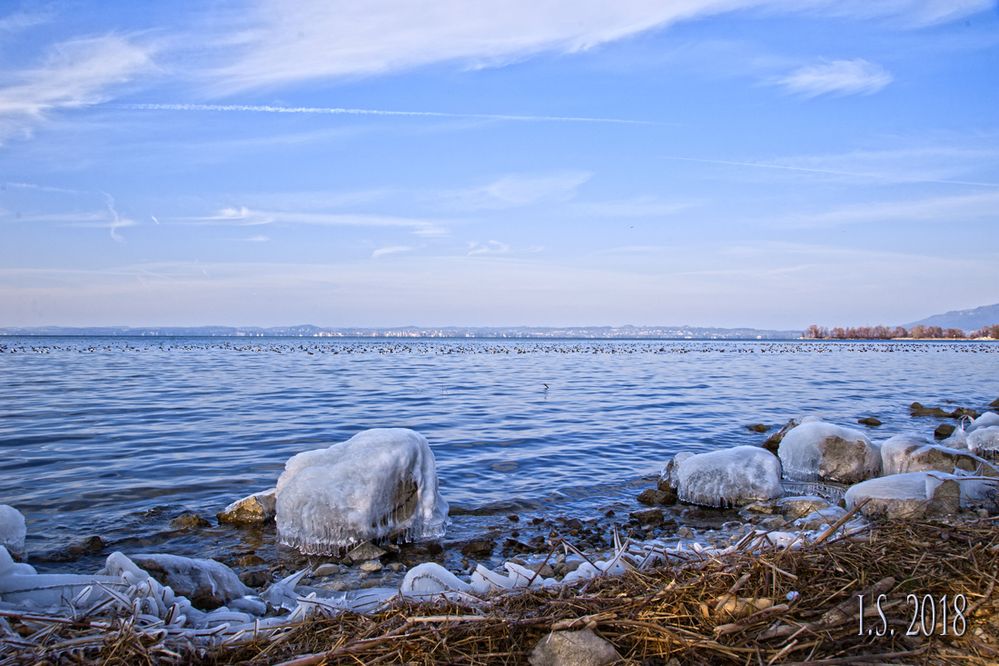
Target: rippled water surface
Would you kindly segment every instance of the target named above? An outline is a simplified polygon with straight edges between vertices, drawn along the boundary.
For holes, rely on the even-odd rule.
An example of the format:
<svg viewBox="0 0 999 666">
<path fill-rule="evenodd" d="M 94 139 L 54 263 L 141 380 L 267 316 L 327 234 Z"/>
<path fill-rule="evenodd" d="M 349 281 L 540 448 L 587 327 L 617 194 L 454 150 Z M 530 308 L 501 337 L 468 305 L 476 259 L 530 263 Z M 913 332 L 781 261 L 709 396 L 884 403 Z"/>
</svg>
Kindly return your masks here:
<svg viewBox="0 0 999 666">
<path fill-rule="evenodd" d="M 746 430 L 749 423 L 776 425 L 805 412 L 848 424 L 872 414 L 884 421 L 874 439 L 907 430 L 929 434 L 936 421 L 910 418 L 906 406 L 915 399 L 926 404 L 951 403 L 981 408 L 999 394 L 999 345 L 988 343 L 811 343 L 612 341 L 318 341 L 311 339 L 204 339 L 0 338 L 0 502 L 17 506 L 29 519 L 29 549 L 44 551 L 81 534 L 99 534 L 113 543 L 157 528 L 182 509 L 211 515 L 235 498 L 273 485 L 286 459 L 297 452 L 340 442 L 362 429 L 386 426 L 414 428 L 428 437 L 435 451 L 445 497 L 460 511 L 508 501 L 563 512 L 586 512 L 640 477 L 656 473 L 670 453 L 760 442 L 763 436 Z"/>
</svg>

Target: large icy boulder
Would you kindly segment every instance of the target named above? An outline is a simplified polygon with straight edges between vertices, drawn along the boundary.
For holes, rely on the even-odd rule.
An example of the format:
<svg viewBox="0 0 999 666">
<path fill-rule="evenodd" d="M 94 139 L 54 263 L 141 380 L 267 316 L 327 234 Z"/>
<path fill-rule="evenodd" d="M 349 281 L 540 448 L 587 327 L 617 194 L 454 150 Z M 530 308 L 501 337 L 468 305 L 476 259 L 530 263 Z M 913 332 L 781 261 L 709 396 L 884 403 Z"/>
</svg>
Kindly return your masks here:
<svg viewBox="0 0 999 666">
<path fill-rule="evenodd" d="M 16 509 L 8 505 L 0 504 L 0 546 L 5 547 L 14 557 L 23 557 L 25 548 L 26 525 L 24 516 Z"/>
<path fill-rule="evenodd" d="M 999 426 L 999 413 L 993 412 L 985 412 L 971 422 L 967 429 L 969 433 L 980 428 Z"/>
<path fill-rule="evenodd" d="M 303 452 L 289 459 L 277 484 L 276 519 L 280 541 L 307 554 L 337 554 L 360 542 L 386 540 L 411 541 L 437 538 L 444 535 L 449 507 L 439 493 L 435 460 L 426 438 L 409 429 L 374 429 L 361 432 L 348 440 L 325 449 Z"/>
<path fill-rule="evenodd" d="M 230 568 L 214 560 L 198 558 L 190 558 L 167 554 L 138 554 L 131 557 L 132 561 L 160 583 L 173 589 L 176 593 L 189 598 L 196 607 L 204 609 L 216 608 L 251 593 Z"/>
<path fill-rule="evenodd" d="M 857 484 L 848 489 L 845 495 L 847 509 L 851 509 L 865 499 L 870 501 L 860 510 L 864 516 L 873 519 L 906 520 L 958 512 L 962 493 L 957 476 L 936 472 L 911 472 L 871 479 Z"/>
<path fill-rule="evenodd" d="M 878 475 L 881 470 L 881 459 L 879 449 L 859 430 L 842 427 L 823 422 L 811 422 L 802 424 L 788 432 L 781 442 L 778 451 L 785 475 L 790 479 L 798 481 L 821 481 L 845 483 L 855 483 Z"/>
<path fill-rule="evenodd" d="M 977 455 L 990 459 L 999 459 L 999 426 L 986 426 L 975 430 L 967 435 L 967 443 L 969 450 Z"/>
<path fill-rule="evenodd" d="M 752 446 L 738 446 L 732 448 L 685 456 L 677 455 L 667 471 L 668 478 L 674 482 L 679 499 L 689 503 L 717 507 L 742 506 L 756 501 L 772 499 L 781 496 L 781 464 L 777 457 L 765 449 Z"/>
<path fill-rule="evenodd" d="M 880 444 L 883 475 L 888 475 L 919 471 L 939 471 L 947 473 L 962 471 L 990 476 L 999 476 L 999 472 L 985 460 L 966 450 L 959 450 L 932 443 L 925 439 L 910 435 L 896 435 Z"/>
</svg>

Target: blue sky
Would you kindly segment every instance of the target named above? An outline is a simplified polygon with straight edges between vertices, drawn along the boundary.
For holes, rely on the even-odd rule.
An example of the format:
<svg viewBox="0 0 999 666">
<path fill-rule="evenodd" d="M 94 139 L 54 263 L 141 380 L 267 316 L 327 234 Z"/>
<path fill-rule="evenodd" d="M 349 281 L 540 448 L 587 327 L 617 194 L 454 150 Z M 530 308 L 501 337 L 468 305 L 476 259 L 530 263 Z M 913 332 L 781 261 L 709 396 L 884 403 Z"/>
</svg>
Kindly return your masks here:
<svg viewBox="0 0 999 666">
<path fill-rule="evenodd" d="M 243 2 L 137 3 L 120 2 L 2 3 L 0 20 L 0 325 L 459 325 L 682 324 L 778 328 L 911 321 L 935 312 L 999 302 L 999 14 L 993 1 L 721 0 L 636 1 L 364 2 L 251 0 Z"/>
</svg>

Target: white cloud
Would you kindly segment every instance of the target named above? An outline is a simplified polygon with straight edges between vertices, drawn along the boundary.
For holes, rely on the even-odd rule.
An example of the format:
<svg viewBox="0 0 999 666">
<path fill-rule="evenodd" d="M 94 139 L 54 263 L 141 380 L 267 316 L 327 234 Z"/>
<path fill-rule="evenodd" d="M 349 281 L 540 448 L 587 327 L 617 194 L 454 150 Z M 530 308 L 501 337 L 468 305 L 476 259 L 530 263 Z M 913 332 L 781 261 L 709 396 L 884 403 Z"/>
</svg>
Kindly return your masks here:
<svg viewBox="0 0 999 666">
<path fill-rule="evenodd" d="M 374 259 L 384 256 L 403 253 L 412 251 L 414 248 L 410 246 L 404 246 L 399 245 L 395 246 L 388 246 L 375 249 L 370 256 Z"/>
<path fill-rule="evenodd" d="M 468 243 L 468 250 L 467 254 L 470 256 L 492 254 L 507 254 L 511 252 L 511 245 L 494 240 L 490 240 L 485 243 L 481 243 L 476 241 L 472 241 Z"/>
<path fill-rule="evenodd" d="M 133 80 L 141 73 L 151 69 L 153 48 L 138 44 L 117 34 L 103 37 L 80 39 L 63 42 L 52 48 L 40 66 L 0 75 L 0 142 L 12 136 L 30 136 L 33 128 L 53 112 L 96 104 L 108 100 L 114 88 Z"/>
<path fill-rule="evenodd" d="M 568 171 L 543 174 L 511 174 L 503 176 L 484 185 L 452 190 L 425 193 L 422 197 L 448 208 L 473 211 L 478 210 L 498 210 L 522 207 L 540 203 L 563 202 L 575 197 L 578 189 L 593 176 L 590 172 Z"/>
<path fill-rule="evenodd" d="M 212 215 L 189 218 L 181 218 L 181 221 L 211 225 L 255 226 L 277 224 L 323 226 L 381 227 L 386 228 L 397 227 L 410 228 L 414 234 L 424 236 L 437 236 L 447 234 L 446 230 L 434 221 L 414 218 L 386 215 L 348 213 L 334 213 L 280 210 L 263 210 L 251 209 L 245 206 L 222 208 Z"/>
<path fill-rule="evenodd" d="M 260 234 L 256 234 L 242 239 L 244 242 L 259 243 L 269 242 L 271 240 L 268 236 Z"/>
<path fill-rule="evenodd" d="M 787 75 L 775 80 L 776 84 L 783 87 L 787 92 L 810 98 L 825 95 L 837 95 L 872 94 L 882 89 L 892 81 L 892 75 L 880 65 L 861 59 L 827 61 L 798 68 Z"/>
<path fill-rule="evenodd" d="M 945 196 L 851 204 L 827 211 L 792 215 L 778 222 L 778 226 L 807 227 L 831 227 L 850 224 L 894 222 L 937 222 L 943 224 L 987 220 L 999 221 L 999 193 L 989 192 L 980 194 Z"/>
<path fill-rule="evenodd" d="M 232 61 L 209 72 L 212 93 L 225 95 L 243 90 L 320 79 L 380 74 L 450 61 L 472 68 L 507 63 L 544 52 L 569 53 L 582 51 L 676 23 L 739 10 L 758 9 L 784 13 L 815 13 L 861 19 L 882 18 L 913 27 L 953 20 L 991 8 L 988 0 L 891 0 L 887 2 L 814 0 L 642 0 L 611 2 L 604 0 L 487 0 L 471 3 L 460 0 L 373 0 L 359 3 L 346 0 L 299 0 L 291 11 L 283 0 L 258 0 L 249 12 L 224 18 L 225 30 L 214 45 L 238 51 Z"/>
</svg>

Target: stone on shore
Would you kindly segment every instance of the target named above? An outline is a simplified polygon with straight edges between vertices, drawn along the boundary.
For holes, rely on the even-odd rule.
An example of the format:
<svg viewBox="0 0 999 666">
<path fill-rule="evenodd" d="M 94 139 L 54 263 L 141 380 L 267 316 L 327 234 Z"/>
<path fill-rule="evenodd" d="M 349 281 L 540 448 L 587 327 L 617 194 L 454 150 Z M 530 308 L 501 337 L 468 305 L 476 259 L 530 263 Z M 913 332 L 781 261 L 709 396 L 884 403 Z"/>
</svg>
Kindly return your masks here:
<svg viewBox="0 0 999 666">
<path fill-rule="evenodd" d="M 364 541 L 419 541 L 443 537 L 447 520 L 448 506 L 439 493 L 434 456 L 425 437 L 411 430 L 394 428 L 363 431 L 348 440 L 325 449 L 303 452 L 289 459 L 277 483 L 276 522 L 280 541 L 306 554 L 338 554 Z"/>
<path fill-rule="evenodd" d="M 249 496 L 233 502 L 217 515 L 219 522 L 240 525 L 260 524 L 274 519 L 276 510 L 276 489 L 272 488 Z"/>
<path fill-rule="evenodd" d="M 743 506 L 757 501 L 772 499 L 781 496 L 781 466 L 778 458 L 765 449 L 753 446 L 738 446 L 733 448 L 690 455 L 677 454 L 664 471 L 664 475 L 675 487 L 680 500 L 688 503 L 714 507 Z"/>
<path fill-rule="evenodd" d="M 848 489 L 845 495 L 847 510 L 852 509 L 863 501 L 870 499 L 860 510 L 863 515 L 870 519 L 906 520 L 957 513 L 961 504 L 961 489 L 956 476 L 938 472 L 911 472 L 871 479 L 857 484 Z"/>
<path fill-rule="evenodd" d="M 20 558 L 24 556 L 25 552 L 26 525 L 24 516 L 15 508 L 4 504 L 0 504 L 0 546 L 4 546 L 13 557 Z"/>
<path fill-rule="evenodd" d="M 956 426 L 951 424 L 943 423 L 937 426 L 934 431 L 934 437 L 937 439 L 945 439 L 949 437 L 954 433 Z"/>
<path fill-rule="evenodd" d="M 789 520 L 800 518 L 817 511 L 825 509 L 830 506 L 830 502 L 824 498 L 814 495 L 785 497 L 778 500 L 776 504 L 776 510 Z"/>
<path fill-rule="evenodd" d="M 132 561 L 160 583 L 171 588 L 176 593 L 189 598 L 195 607 L 203 609 L 212 609 L 252 593 L 228 566 L 214 560 L 197 558 L 190 558 L 166 554 L 140 554 L 130 557 Z"/>
<path fill-rule="evenodd" d="M 886 475 L 920 471 L 939 471 L 947 473 L 957 473 L 961 471 L 984 474 L 990 476 L 999 476 L 999 471 L 983 459 L 966 450 L 959 450 L 932 443 L 923 438 L 910 435 L 895 435 L 881 444 L 882 473 Z"/>
<path fill-rule="evenodd" d="M 855 483 L 879 475 L 881 468 L 880 450 L 861 431 L 816 421 L 802 424 L 790 431 L 782 440 L 778 452 L 786 478 L 798 481 L 819 481 L 845 483 Z"/>
<path fill-rule="evenodd" d="M 576 631 L 556 631 L 550 633 L 539 641 L 528 659 L 531 666 L 604 666 L 621 661 L 622 657 L 611 643 L 599 637 L 589 628 Z"/>
</svg>

